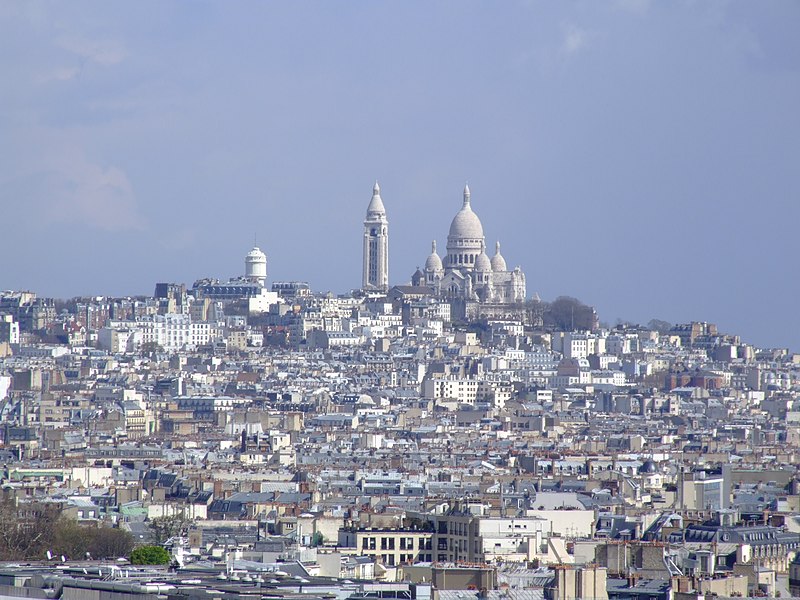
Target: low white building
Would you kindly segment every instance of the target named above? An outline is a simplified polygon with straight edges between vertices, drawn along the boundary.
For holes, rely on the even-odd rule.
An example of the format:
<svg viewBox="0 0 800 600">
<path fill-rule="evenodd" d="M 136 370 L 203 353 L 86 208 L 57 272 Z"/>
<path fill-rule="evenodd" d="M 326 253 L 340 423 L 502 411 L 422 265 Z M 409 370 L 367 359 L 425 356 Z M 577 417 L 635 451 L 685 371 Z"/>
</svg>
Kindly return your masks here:
<svg viewBox="0 0 800 600">
<path fill-rule="evenodd" d="M 477 398 L 480 384 L 479 380 L 456 378 L 430 378 L 424 380 L 422 386 L 422 397 L 435 400 L 439 399 L 452 400 L 467 404 L 474 404 Z"/>
</svg>

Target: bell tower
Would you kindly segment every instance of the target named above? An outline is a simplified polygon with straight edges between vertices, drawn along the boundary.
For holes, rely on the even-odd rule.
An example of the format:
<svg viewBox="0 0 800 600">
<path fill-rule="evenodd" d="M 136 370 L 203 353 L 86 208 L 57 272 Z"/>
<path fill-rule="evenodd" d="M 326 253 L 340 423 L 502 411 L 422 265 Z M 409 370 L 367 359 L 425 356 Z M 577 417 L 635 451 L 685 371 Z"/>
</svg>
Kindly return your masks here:
<svg viewBox="0 0 800 600">
<path fill-rule="evenodd" d="M 368 290 L 388 291 L 388 223 L 385 210 L 380 194 L 380 188 L 377 180 L 373 189 L 372 198 L 368 206 L 364 226 L 363 266 L 362 285 L 363 289 Z"/>
</svg>

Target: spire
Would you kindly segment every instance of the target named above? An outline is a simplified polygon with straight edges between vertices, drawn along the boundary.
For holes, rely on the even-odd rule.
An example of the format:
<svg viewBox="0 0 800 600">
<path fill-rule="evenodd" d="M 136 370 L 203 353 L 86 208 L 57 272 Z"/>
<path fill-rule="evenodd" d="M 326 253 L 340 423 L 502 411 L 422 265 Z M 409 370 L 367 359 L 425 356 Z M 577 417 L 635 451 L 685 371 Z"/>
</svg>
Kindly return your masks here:
<svg viewBox="0 0 800 600">
<path fill-rule="evenodd" d="M 496 241 L 496 245 L 495 250 L 496 254 L 500 254 L 500 242 L 498 241 Z"/>
<path fill-rule="evenodd" d="M 367 209 L 367 219 L 380 217 L 385 218 L 385 210 L 380 193 L 380 188 L 378 182 L 376 181 L 373 188 L 373 194 Z"/>
<path fill-rule="evenodd" d="M 436 240 L 433 240 L 432 243 L 432 254 L 436 254 L 437 252 L 437 244 Z"/>
<path fill-rule="evenodd" d="M 466 184 L 464 190 L 463 195 L 463 199 L 464 207 L 470 206 L 470 190 L 468 184 Z"/>
</svg>

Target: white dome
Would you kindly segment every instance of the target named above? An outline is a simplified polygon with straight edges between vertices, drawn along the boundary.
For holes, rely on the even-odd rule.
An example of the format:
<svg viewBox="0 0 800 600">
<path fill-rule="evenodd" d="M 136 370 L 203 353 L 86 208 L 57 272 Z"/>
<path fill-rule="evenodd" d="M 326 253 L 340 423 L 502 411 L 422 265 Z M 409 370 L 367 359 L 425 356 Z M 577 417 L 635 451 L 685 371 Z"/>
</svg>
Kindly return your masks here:
<svg viewBox="0 0 800 600">
<path fill-rule="evenodd" d="M 492 265 L 490 260 L 484 249 L 483 249 L 480 254 L 476 257 L 475 262 L 475 266 L 474 268 L 476 272 L 492 272 Z"/>
<path fill-rule="evenodd" d="M 261 251 L 259 247 L 256 246 L 247 254 L 246 259 L 253 262 L 260 261 L 266 261 L 266 255 Z"/>
<path fill-rule="evenodd" d="M 367 219 L 372 219 L 386 216 L 385 208 L 380 195 L 380 188 L 377 180 L 373 189 L 373 195 L 367 209 Z"/>
<path fill-rule="evenodd" d="M 484 237 L 481 221 L 476 214 L 472 211 L 470 203 L 470 192 L 467 185 L 464 191 L 464 199 L 462 207 L 452 220 L 449 232 L 449 239 L 480 239 Z"/>
<path fill-rule="evenodd" d="M 426 260 L 425 265 L 425 271 L 439 271 L 443 270 L 443 264 L 441 259 L 437 253 L 436 244 L 435 239 L 432 243 L 432 249 L 431 253 Z"/>
<path fill-rule="evenodd" d="M 507 266 L 506 262 L 504 258 L 500 252 L 500 244 L 501 243 L 497 242 L 495 255 L 492 257 L 491 262 L 492 270 L 496 272 L 503 272 L 507 271 Z"/>
</svg>

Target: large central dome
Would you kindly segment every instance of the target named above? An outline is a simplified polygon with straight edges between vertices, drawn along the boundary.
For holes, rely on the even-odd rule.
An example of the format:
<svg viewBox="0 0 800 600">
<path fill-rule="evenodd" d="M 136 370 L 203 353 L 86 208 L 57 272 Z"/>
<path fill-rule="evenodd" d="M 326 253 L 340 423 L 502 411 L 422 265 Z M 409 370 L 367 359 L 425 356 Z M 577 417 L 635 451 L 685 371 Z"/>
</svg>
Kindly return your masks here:
<svg viewBox="0 0 800 600">
<path fill-rule="evenodd" d="M 482 239 L 484 236 L 481 222 L 478 216 L 472 211 L 470 203 L 470 194 L 469 187 L 466 186 L 464 192 L 464 202 L 462 207 L 457 213 L 453 219 L 450 226 L 448 238 L 452 240 L 459 239 Z"/>
</svg>

